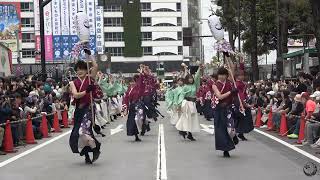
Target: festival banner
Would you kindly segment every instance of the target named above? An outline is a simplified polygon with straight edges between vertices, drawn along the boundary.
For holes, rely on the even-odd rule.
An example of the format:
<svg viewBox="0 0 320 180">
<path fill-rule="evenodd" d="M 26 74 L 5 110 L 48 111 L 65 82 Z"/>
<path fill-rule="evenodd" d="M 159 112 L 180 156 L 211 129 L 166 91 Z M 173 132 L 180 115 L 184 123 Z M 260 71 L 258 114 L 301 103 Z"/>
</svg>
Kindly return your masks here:
<svg viewBox="0 0 320 180">
<path fill-rule="evenodd" d="M 71 49 L 71 45 L 70 40 L 71 42 L 70 31 L 70 26 L 69 11 L 69 0 L 60 0 L 61 12 L 61 33 L 62 37 L 61 42 L 61 46 L 63 54 L 62 56 L 64 59 L 68 57 L 70 55 Z"/>
<path fill-rule="evenodd" d="M 44 28 L 45 34 L 44 32 L 45 38 L 45 57 L 46 61 L 53 61 L 53 38 L 52 33 L 53 35 L 52 24 L 52 11 L 51 4 L 52 2 L 49 3 L 49 4 L 44 7 Z"/>
<path fill-rule="evenodd" d="M 78 12 L 85 12 L 86 14 L 86 0 L 78 0 Z"/>
<path fill-rule="evenodd" d="M 71 46 L 71 50 L 74 46 L 79 40 L 77 33 L 77 29 L 76 16 L 77 11 L 78 13 L 77 6 L 77 0 L 72 0 L 68 1 L 70 2 L 70 14 L 69 12 L 70 20 L 70 32 L 71 38 L 70 37 Z"/>
<path fill-rule="evenodd" d="M 35 36 L 35 51 L 39 52 L 41 51 L 41 47 L 40 30 L 40 15 L 39 4 L 39 0 L 34 0 L 34 20 Z M 36 57 L 35 58 L 36 62 L 40 62 L 41 58 L 41 55 L 39 54 L 34 56 Z"/>
<path fill-rule="evenodd" d="M 63 57 L 61 45 L 62 41 L 61 30 L 61 19 L 60 14 L 61 16 L 60 9 L 60 0 L 53 0 L 52 3 L 52 12 L 53 30 L 53 38 L 54 56 L 54 60 L 61 60 Z"/>
<path fill-rule="evenodd" d="M 90 33 L 90 48 L 92 52 L 92 54 L 95 54 L 96 50 L 96 37 L 95 39 L 96 34 L 96 30 L 95 25 L 96 27 L 95 20 L 95 14 L 96 16 L 95 7 L 95 0 L 87 0 L 87 9 L 86 11 L 89 19 Z"/>
<path fill-rule="evenodd" d="M 21 14 L 21 7 L 19 2 L 0 2 L 0 42 L 3 42 L 10 50 L 16 54 L 17 50 L 17 38 L 16 33 L 18 33 L 19 42 L 21 45 L 21 25 L 20 21 L 21 17 L 20 12 Z"/>
<path fill-rule="evenodd" d="M 96 6 L 96 16 L 95 20 L 96 26 L 96 50 L 97 54 L 104 54 L 104 48 L 105 50 L 104 41 L 104 22 L 103 13 L 104 11 L 103 6 Z"/>
</svg>

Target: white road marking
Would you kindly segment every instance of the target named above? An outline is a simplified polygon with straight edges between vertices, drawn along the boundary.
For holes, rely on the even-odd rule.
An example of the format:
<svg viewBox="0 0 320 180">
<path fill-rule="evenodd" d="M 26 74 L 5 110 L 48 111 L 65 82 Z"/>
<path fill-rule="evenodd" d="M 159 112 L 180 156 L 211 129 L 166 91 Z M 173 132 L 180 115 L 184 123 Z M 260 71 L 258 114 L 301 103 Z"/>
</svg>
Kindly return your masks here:
<svg viewBox="0 0 320 180">
<path fill-rule="evenodd" d="M 71 130 L 70 130 L 66 132 L 45 142 L 32 148 L 21 153 L 13 157 L 12 157 L 9 159 L 0 163 L 0 168 L 5 166 L 10 163 L 15 161 L 33 152 L 50 144 L 54 142 L 71 133 Z"/>
<path fill-rule="evenodd" d="M 200 124 L 200 126 L 204 129 L 201 129 L 201 130 L 213 135 L 214 133 L 214 126 L 212 125 Z"/>
<path fill-rule="evenodd" d="M 118 125 L 115 129 L 110 129 L 110 132 L 111 136 L 124 130 L 122 129 L 124 125 L 122 124 Z"/>
<path fill-rule="evenodd" d="M 320 163 L 320 159 L 317 157 L 296 147 L 295 146 L 288 143 L 284 141 L 269 134 L 257 129 L 254 129 L 254 131 L 263 135 L 270 138 L 271 139 L 280 143 L 280 144 L 284 145 L 293 150 L 311 159 L 312 160 L 313 160 L 318 163 Z"/>
<path fill-rule="evenodd" d="M 158 153 L 157 170 L 157 175 L 156 180 L 167 180 L 167 176 L 166 161 L 165 141 L 164 138 L 164 131 L 163 124 L 159 124 L 159 128 L 158 143 Z"/>
</svg>

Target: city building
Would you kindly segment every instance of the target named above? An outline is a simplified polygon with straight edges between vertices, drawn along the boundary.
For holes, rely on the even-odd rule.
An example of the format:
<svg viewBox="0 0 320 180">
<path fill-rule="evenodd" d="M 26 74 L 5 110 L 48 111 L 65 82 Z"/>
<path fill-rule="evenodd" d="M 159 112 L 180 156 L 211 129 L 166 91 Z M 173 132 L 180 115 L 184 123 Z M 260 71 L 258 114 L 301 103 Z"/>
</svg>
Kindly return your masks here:
<svg viewBox="0 0 320 180">
<path fill-rule="evenodd" d="M 104 37 L 105 53 L 98 56 L 102 61 L 106 60 L 109 52 L 111 56 L 111 72 L 115 73 L 120 71 L 124 73 L 134 73 L 139 64 L 143 63 L 149 65 L 154 72 L 160 68 L 167 72 L 173 72 L 179 70 L 180 64 L 184 61 L 186 62 L 200 60 L 199 39 L 195 38 L 192 46 L 183 46 L 183 28 L 192 27 L 193 35 L 199 35 L 199 23 L 198 0 L 131 0 L 131 2 L 136 3 L 140 1 L 141 24 L 139 24 L 140 28 L 140 42 L 141 54 L 132 55 L 125 55 L 126 34 L 125 35 L 123 3 L 113 3 L 121 1 L 103 0 L 97 0 L 95 5 L 104 6 Z M 22 40 L 20 45 L 21 49 L 20 55 L 22 68 L 26 73 L 30 72 L 35 73 L 40 72 L 40 67 L 39 60 L 36 60 L 36 35 L 35 26 L 34 0 L 20 0 L 21 12 L 21 36 Z M 47 63 L 50 71 L 50 67 L 53 71 L 60 68 L 59 64 L 65 61 L 53 61 Z M 13 65 L 18 64 L 17 57 L 17 53 L 13 51 Z M 11 0 L 5 0 L 8 2 L 18 2 Z M 32 67 L 38 70 L 32 69 Z"/>
<path fill-rule="evenodd" d="M 197 57 L 199 56 L 197 40 L 194 40 L 193 47 L 183 46 L 183 28 L 189 27 L 193 27 L 194 35 L 198 35 L 198 15 L 196 10 L 198 9 L 197 0 L 140 0 L 141 22 L 141 40 L 142 56 L 130 57 L 125 55 L 124 50 L 125 46 L 124 23 L 124 7 L 120 4 L 116 4 L 111 1 L 106 0 L 102 2 L 104 7 L 104 32 L 106 52 L 110 52 L 112 64 L 111 66 L 112 72 L 116 72 L 121 71 L 125 73 L 134 73 L 139 64 L 143 63 L 149 65 L 153 71 L 160 67 L 164 69 L 165 72 L 173 72 L 179 70 L 180 64 L 184 61 L 192 60 L 192 57 Z"/>
</svg>

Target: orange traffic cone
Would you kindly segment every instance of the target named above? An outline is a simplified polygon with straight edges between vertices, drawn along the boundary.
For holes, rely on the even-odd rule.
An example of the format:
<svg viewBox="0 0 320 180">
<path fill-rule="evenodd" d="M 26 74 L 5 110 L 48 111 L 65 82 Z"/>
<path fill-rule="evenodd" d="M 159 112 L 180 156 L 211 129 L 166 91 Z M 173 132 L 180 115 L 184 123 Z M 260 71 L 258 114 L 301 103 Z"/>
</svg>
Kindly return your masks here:
<svg viewBox="0 0 320 180">
<path fill-rule="evenodd" d="M 282 136 L 286 136 L 288 132 L 287 125 L 287 121 L 285 113 L 282 113 L 281 115 L 280 128 L 279 135 Z"/>
<path fill-rule="evenodd" d="M 14 150 L 12 135 L 10 122 L 8 119 L 5 126 L 5 133 L 3 143 L 3 147 L 4 151 L 8 153 L 13 153 L 18 151 Z"/>
<path fill-rule="evenodd" d="M 62 114 L 62 123 L 63 121 L 64 128 L 69 128 L 69 127 L 68 124 L 69 126 L 68 121 L 68 115 L 66 110 L 64 110 Z"/>
<path fill-rule="evenodd" d="M 302 140 L 303 141 L 305 136 L 304 134 L 305 128 L 305 124 L 306 122 L 304 114 L 302 114 L 301 117 L 300 124 L 299 135 L 298 139 L 297 144 L 302 144 Z"/>
<path fill-rule="evenodd" d="M 268 126 L 267 131 L 271 131 L 273 128 L 273 119 L 272 121 L 273 116 L 272 111 L 272 107 L 270 107 L 270 110 L 268 115 L 268 119 L 267 126 Z"/>
<path fill-rule="evenodd" d="M 46 116 L 47 115 L 43 114 L 42 119 L 41 128 L 40 126 L 41 130 L 42 133 L 43 137 L 44 138 L 48 138 L 49 136 L 48 130 L 48 126 Z"/>
<path fill-rule="evenodd" d="M 54 114 L 53 126 L 54 130 L 54 132 L 58 133 L 56 132 L 62 132 L 62 130 L 60 128 L 59 120 L 58 119 L 58 115 L 56 111 Z"/>
<path fill-rule="evenodd" d="M 258 110 L 256 118 L 255 127 L 258 127 L 259 128 L 262 124 L 261 118 L 262 116 L 260 107 L 258 107 Z"/>
<path fill-rule="evenodd" d="M 36 144 L 37 142 L 35 141 L 33 129 L 31 117 L 29 114 L 28 119 L 26 125 L 26 133 L 25 137 L 27 145 L 28 144 Z"/>
</svg>

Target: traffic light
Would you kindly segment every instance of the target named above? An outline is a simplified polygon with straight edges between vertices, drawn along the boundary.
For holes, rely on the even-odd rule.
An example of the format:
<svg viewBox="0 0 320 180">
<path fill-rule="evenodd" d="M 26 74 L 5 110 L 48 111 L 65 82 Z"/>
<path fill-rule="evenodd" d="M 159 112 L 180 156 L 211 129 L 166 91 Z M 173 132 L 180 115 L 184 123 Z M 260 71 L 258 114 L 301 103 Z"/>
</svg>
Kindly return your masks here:
<svg viewBox="0 0 320 180">
<path fill-rule="evenodd" d="M 193 42 L 192 37 L 192 28 L 188 27 L 189 28 L 183 28 L 183 46 L 192 46 L 192 40 Z"/>
</svg>

